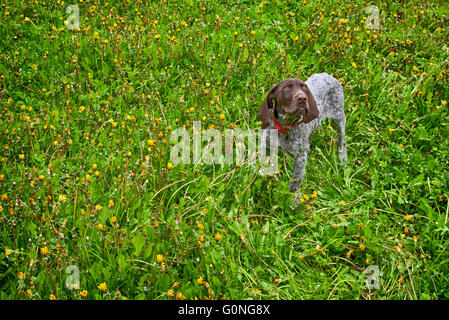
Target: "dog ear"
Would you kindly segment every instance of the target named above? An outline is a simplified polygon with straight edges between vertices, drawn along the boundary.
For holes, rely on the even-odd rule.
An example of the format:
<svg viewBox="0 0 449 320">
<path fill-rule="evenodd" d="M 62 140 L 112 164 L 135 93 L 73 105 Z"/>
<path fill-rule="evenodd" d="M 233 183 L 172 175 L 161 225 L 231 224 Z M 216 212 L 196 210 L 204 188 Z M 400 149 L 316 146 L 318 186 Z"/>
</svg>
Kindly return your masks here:
<svg viewBox="0 0 449 320">
<path fill-rule="evenodd" d="M 309 109 L 307 115 L 304 116 L 303 121 L 304 123 L 308 123 L 313 120 L 319 116 L 319 110 L 318 110 L 316 102 L 310 90 L 307 91 L 308 103 Z"/>
<path fill-rule="evenodd" d="M 272 114 L 273 103 L 274 95 L 276 89 L 278 85 L 277 84 L 272 86 L 272 87 L 269 91 L 261 106 L 258 114 L 260 119 L 262 120 L 262 129 L 266 128 L 269 124 L 270 119 Z"/>
</svg>

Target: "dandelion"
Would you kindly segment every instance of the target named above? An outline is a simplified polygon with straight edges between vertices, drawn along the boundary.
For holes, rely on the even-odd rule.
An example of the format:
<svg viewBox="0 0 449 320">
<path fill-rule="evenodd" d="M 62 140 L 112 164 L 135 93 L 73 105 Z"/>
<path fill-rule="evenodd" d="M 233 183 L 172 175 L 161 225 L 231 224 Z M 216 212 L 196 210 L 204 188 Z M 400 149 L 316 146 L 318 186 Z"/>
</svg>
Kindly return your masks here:
<svg viewBox="0 0 449 320">
<path fill-rule="evenodd" d="M 47 247 L 45 246 L 41 248 L 40 247 L 40 251 L 43 256 L 47 255 L 49 252 Z"/>
<path fill-rule="evenodd" d="M 85 298 L 86 297 L 88 292 L 86 291 L 88 290 L 84 290 L 80 292 L 80 294 L 81 298 Z"/>
<path fill-rule="evenodd" d="M 101 283 L 98 285 L 98 288 L 101 290 L 99 291 L 105 292 L 107 290 L 107 286 L 105 282 Z"/>
<path fill-rule="evenodd" d="M 185 297 L 181 292 L 177 292 L 179 293 L 176 295 L 176 300 L 184 300 L 185 298 Z"/>
</svg>

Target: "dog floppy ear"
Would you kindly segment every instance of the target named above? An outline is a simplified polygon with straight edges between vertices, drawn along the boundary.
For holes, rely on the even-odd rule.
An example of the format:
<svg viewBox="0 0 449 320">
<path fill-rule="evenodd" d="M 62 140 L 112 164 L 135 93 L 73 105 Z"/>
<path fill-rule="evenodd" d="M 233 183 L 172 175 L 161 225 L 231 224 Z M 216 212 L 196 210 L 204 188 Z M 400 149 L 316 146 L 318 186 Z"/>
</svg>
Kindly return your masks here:
<svg viewBox="0 0 449 320">
<path fill-rule="evenodd" d="M 277 84 L 272 86 L 272 87 L 269 91 L 261 106 L 258 114 L 260 119 L 262 120 L 262 129 L 264 129 L 269 125 L 270 117 L 271 119 L 273 105 L 274 93 L 278 85 Z"/>
<path fill-rule="evenodd" d="M 318 110 L 316 102 L 310 90 L 307 91 L 308 104 L 309 108 L 308 113 L 304 116 L 303 121 L 304 123 L 308 123 L 313 120 L 319 116 L 319 110 Z"/>
</svg>

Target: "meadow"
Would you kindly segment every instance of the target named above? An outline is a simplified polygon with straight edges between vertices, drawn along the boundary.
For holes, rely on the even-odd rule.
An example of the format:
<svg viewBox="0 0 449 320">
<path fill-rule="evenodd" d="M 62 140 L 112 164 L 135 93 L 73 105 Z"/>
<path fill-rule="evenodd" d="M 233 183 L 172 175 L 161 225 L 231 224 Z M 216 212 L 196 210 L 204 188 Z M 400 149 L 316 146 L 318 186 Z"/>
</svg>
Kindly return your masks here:
<svg viewBox="0 0 449 320">
<path fill-rule="evenodd" d="M 83 299 L 449 299 L 449 123 L 448 119 L 449 5 L 446 0 L 386 1 L 347 0 L 263 1 L 115 1 L 8 1 L 0 7 L 0 300 Z M 326 120 L 315 134 L 301 191 L 300 205 L 294 209 L 288 185 L 293 166 L 291 158 L 279 152 L 279 173 L 266 176 L 258 174 L 259 164 L 174 164 L 170 162 L 171 132 L 178 128 L 192 129 L 193 121 L 201 121 L 202 129 L 259 129 L 258 110 L 270 87 L 284 78 L 306 78 L 321 71 L 331 74 L 344 85 L 347 124 L 348 162 L 343 165 L 338 161 L 335 143 L 336 132 Z M 76 11 L 65 10 L 75 4 Z"/>
</svg>

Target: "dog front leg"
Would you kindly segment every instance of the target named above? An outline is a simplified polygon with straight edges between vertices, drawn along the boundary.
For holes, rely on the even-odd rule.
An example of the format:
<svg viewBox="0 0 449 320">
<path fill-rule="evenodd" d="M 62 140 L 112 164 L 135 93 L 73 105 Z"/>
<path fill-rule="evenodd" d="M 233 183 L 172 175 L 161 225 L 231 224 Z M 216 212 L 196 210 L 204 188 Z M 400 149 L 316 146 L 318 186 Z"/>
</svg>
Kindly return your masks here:
<svg viewBox="0 0 449 320">
<path fill-rule="evenodd" d="M 293 181 L 289 183 L 289 188 L 292 193 L 294 193 L 299 190 L 300 186 L 302 182 L 305 171 L 309 149 L 304 149 L 298 154 L 294 156 L 294 160 Z"/>
</svg>

